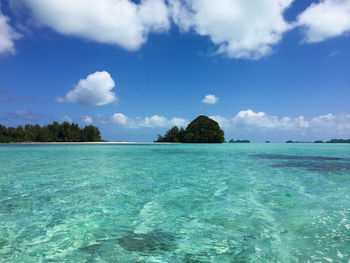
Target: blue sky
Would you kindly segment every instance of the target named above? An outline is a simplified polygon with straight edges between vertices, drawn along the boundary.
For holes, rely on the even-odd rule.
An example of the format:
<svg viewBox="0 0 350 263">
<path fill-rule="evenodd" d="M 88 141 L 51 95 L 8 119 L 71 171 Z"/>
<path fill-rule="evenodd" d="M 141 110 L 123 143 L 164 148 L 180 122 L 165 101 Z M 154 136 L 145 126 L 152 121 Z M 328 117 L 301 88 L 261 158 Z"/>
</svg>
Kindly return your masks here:
<svg viewBox="0 0 350 263">
<path fill-rule="evenodd" d="M 201 113 L 218 121 L 224 130 L 226 139 L 247 139 L 258 142 L 269 140 L 275 142 L 291 139 L 305 141 L 317 139 L 350 138 L 350 37 L 350 0 L 307 1 L 293 0 L 219 0 L 214 2 L 209 0 L 147 0 L 134 2 L 127 0 L 79 0 L 75 1 L 21 0 L 0 1 L 0 123 L 10 127 L 30 123 L 45 124 L 54 121 L 74 121 L 81 125 L 92 124 L 98 126 L 106 140 L 151 141 L 173 125 L 185 125 Z"/>
</svg>

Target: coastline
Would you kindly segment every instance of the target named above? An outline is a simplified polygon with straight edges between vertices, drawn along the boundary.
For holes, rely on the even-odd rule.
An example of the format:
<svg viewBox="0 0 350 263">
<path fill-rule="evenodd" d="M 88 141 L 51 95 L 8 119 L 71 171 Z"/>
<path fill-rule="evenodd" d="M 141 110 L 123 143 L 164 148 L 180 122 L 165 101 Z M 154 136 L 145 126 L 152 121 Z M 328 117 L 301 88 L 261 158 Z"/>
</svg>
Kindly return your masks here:
<svg viewBox="0 0 350 263">
<path fill-rule="evenodd" d="M 120 141 L 115 142 L 111 141 L 112 142 L 19 142 L 1 143 L 2 144 L 8 144 L 15 145 L 13 144 L 24 145 L 92 145 L 90 144 L 97 145 L 116 145 L 121 144 L 123 145 L 128 144 L 135 145 L 154 144 L 179 144 L 177 143 L 170 143 L 172 142 L 167 143 L 147 142 L 118 142 Z"/>
</svg>

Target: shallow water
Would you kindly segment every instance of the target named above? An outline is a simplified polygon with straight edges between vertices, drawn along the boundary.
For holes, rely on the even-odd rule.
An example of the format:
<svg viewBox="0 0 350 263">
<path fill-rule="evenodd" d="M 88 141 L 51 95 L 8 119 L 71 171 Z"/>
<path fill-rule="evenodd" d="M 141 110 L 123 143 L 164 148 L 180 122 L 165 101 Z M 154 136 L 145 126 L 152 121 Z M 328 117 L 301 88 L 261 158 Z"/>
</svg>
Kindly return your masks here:
<svg viewBox="0 0 350 263">
<path fill-rule="evenodd" d="M 334 144 L 243 144 L 197 145 L 0 145 L 0 262 L 326 262 L 350 262 L 350 145 Z"/>
</svg>

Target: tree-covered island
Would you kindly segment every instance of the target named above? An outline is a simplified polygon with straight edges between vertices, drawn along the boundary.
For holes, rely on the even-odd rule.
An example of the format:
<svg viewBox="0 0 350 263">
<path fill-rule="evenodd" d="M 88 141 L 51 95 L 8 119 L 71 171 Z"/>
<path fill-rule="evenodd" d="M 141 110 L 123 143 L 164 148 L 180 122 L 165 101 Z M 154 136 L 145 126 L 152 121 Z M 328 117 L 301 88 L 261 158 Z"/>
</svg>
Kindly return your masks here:
<svg viewBox="0 0 350 263">
<path fill-rule="evenodd" d="M 221 143 L 225 141 L 224 135 L 224 131 L 222 130 L 217 122 L 203 115 L 200 115 L 188 125 L 186 129 L 175 126 L 170 129 L 166 132 L 164 136 L 158 135 L 158 140 L 155 142 L 166 142 L 189 143 Z"/>
<path fill-rule="evenodd" d="M 86 126 L 84 128 L 80 128 L 78 124 L 65 122 L 60 125 L 57 121 L 52 123 L 44 126 L 28 124 L 24 126 L 10 127 L 6 127 L 0 124 L 0 143 L 21 142 L 97 142 L 102 141 L 101 139 L 100 132 L 98 128 L 92 125 Z"/>
<path fill-rule="evenodd" d="M 231 139 L 229 142 L 230 143 L 250 143 L 250 141 L 248 140 L 238 140 L 240 139 L 236 140 Z"/>
</svg>

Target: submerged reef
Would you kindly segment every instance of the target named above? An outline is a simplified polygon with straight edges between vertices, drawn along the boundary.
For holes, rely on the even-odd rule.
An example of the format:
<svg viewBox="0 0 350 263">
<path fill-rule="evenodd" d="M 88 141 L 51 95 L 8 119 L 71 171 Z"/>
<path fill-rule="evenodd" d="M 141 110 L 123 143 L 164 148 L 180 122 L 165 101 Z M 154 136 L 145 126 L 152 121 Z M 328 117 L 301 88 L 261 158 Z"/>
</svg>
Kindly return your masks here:
<svg viewBox="0 0 350 263">
<path fill-rule="evenodd" d="M 257 154 L 252 156 L 257 158 L 275 160 L 280 162 L 271 165 L 269 166 L 278 168 L 281 167 L 304 168 L 310 171 L 331 171 L 350 170 L 350 159 L 336 157 L 316 156 L 299 156 L 293 155 L 271 154 Z"/>
</svg>

